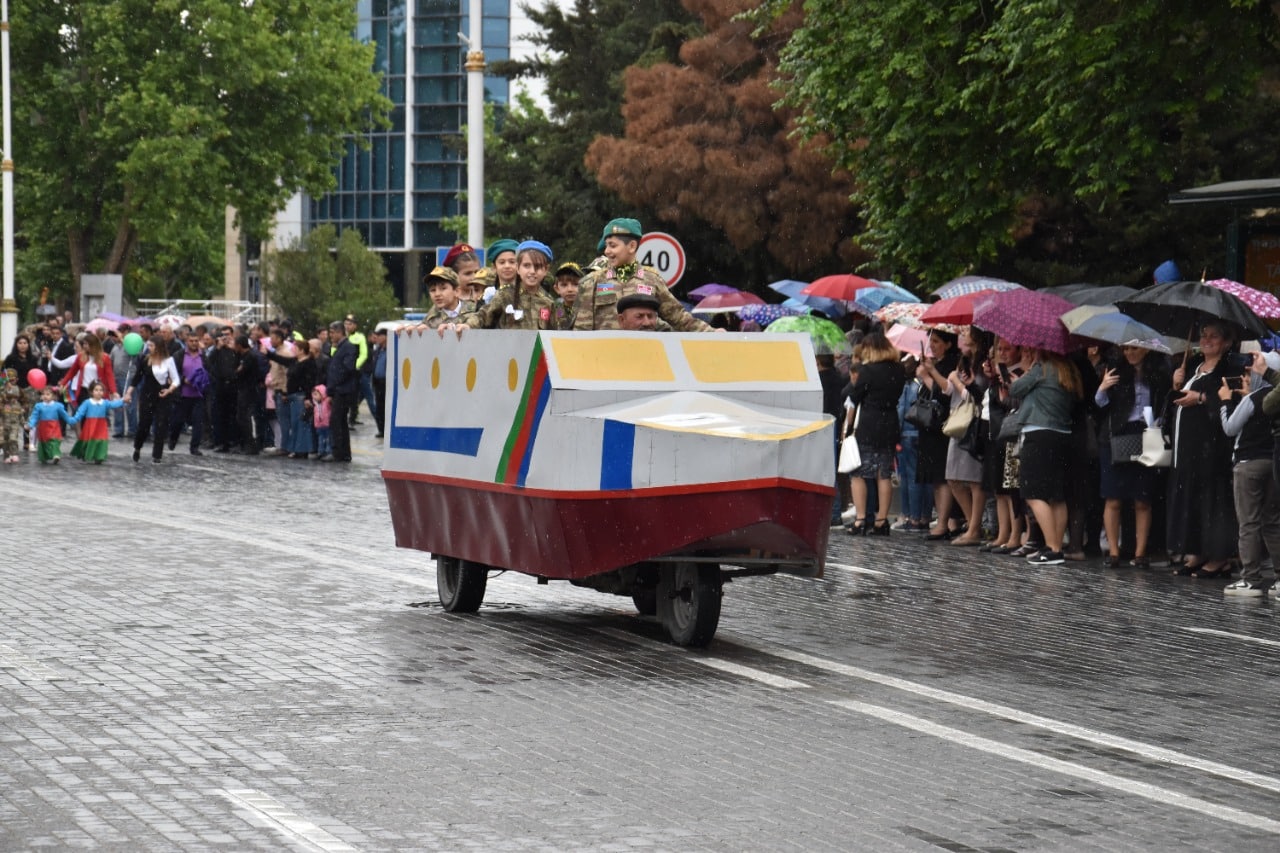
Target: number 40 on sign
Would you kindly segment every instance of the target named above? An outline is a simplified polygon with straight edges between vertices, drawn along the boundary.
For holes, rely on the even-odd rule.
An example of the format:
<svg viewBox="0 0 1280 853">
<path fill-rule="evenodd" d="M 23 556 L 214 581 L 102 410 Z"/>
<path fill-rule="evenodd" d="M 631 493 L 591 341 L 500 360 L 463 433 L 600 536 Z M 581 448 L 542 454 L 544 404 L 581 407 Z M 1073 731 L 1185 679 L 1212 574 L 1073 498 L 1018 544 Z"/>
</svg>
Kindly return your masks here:
<svg viewBox="0 0 1280 853">
<path fill-rule="evenodd" d="M 644 234 L 638 246 L 637 259 L 640 264 L 656 269 L 664 278 L 669 288 L 675 286 L 684 274 L 686 261 L 684 251 L 679 241 L 672 235 L 662 232 L 651 232 Z"/>
</svg>

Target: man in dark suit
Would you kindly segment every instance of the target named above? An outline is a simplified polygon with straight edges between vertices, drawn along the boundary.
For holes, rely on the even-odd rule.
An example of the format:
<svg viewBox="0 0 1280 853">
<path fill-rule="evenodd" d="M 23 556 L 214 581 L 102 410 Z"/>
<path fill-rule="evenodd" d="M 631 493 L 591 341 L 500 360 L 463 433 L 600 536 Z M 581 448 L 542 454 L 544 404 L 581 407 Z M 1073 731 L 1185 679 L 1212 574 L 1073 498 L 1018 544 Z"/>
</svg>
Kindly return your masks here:
<svg viewBox="0 0 1280 853">
<path fill-rule="evenodd" d="M 326 384 L 331 400 L 330 424 L 332 443 L 332 454 L 329 461 L 340 462 L 351 462 L 351 454 L 349 424 L 348 419 L 358 402 L 358 396 L 360 375 L 356 365 L 359 354 L 357 347 L 348 339 L 342 322 L 330 323 L 329 339 L 332 350 L 326 373 Z"/>
</svg>

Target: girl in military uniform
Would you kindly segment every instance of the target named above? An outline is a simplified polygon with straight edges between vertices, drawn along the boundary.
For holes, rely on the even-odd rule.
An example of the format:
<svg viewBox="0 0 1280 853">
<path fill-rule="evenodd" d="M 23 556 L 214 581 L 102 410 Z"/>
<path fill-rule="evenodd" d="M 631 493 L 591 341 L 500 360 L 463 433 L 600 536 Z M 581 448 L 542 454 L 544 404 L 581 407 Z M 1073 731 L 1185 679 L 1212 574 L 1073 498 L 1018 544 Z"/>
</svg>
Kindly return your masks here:
<svg viewBox="0 0 1280 853">
<path fill-rule="evenodd" d="M 513 284 L 500 286 L 492 301 L 457 323 L 471 328 L 530 329 L 544 330 L 557 328 L 555 318 L 555 303 L 544 287 L 553 256 L 550 248 L 538 241 L 529 240 L 517 245 L 516 256 L 518 278 Z"/>
</svg>

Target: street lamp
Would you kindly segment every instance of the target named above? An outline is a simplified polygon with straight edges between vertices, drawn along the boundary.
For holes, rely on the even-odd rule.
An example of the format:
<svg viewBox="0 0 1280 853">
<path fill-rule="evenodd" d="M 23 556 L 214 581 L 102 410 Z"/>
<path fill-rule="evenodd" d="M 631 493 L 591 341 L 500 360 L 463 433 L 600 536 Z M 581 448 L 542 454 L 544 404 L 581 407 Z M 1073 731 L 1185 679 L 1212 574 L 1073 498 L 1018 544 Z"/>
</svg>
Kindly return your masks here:
<svg viewBox="0 0 1280 853">
<path fill-rule="evenodd" d="M 0 90 L 2 94 L 2 160 L 0 164 L 0 172 L 2 176 L 3 254 L 3 294 L 0 300 L 0 352 L 7 353 L 12 347 L 18 328 L 18 311 L 15 299 L 13 255 L 14 238 L 13 221 L 13 170 L 11 132 L 11 97 L 8 0 L 0 0 Z"/>
<path fill-rule="evenodd" d="M 482 247 L 484 243 L 484 83 L 485 59 L 483 49 L 483 0 L 469 0 L 469 38 L 464 38 L 469 49 L 466 54 L 468 129 L 467 140 L 468 162 L 468 206 L 468 241 L 472 247 Z"/>
</svg>

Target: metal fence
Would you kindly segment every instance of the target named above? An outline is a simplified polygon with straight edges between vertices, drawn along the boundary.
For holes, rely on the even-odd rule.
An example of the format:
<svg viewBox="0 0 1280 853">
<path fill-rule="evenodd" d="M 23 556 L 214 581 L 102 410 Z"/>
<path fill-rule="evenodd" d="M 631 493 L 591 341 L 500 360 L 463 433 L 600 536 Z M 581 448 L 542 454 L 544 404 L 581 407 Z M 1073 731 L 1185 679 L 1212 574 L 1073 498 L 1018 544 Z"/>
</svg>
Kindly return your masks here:
<svg viewBox="0 0 1280 853">
<path fill-rule="evenodd" d="M 229 324 L 241 323 L 251 324 L 267 320 L 274 311 L 274 306 L 266 303 L 237 300 L 184 300 L 138 299 L 136 303 L 139 317 L 156 317 L 164 315 L 175 315 L 183 317 L 211 317 Z"/>
</svg>

